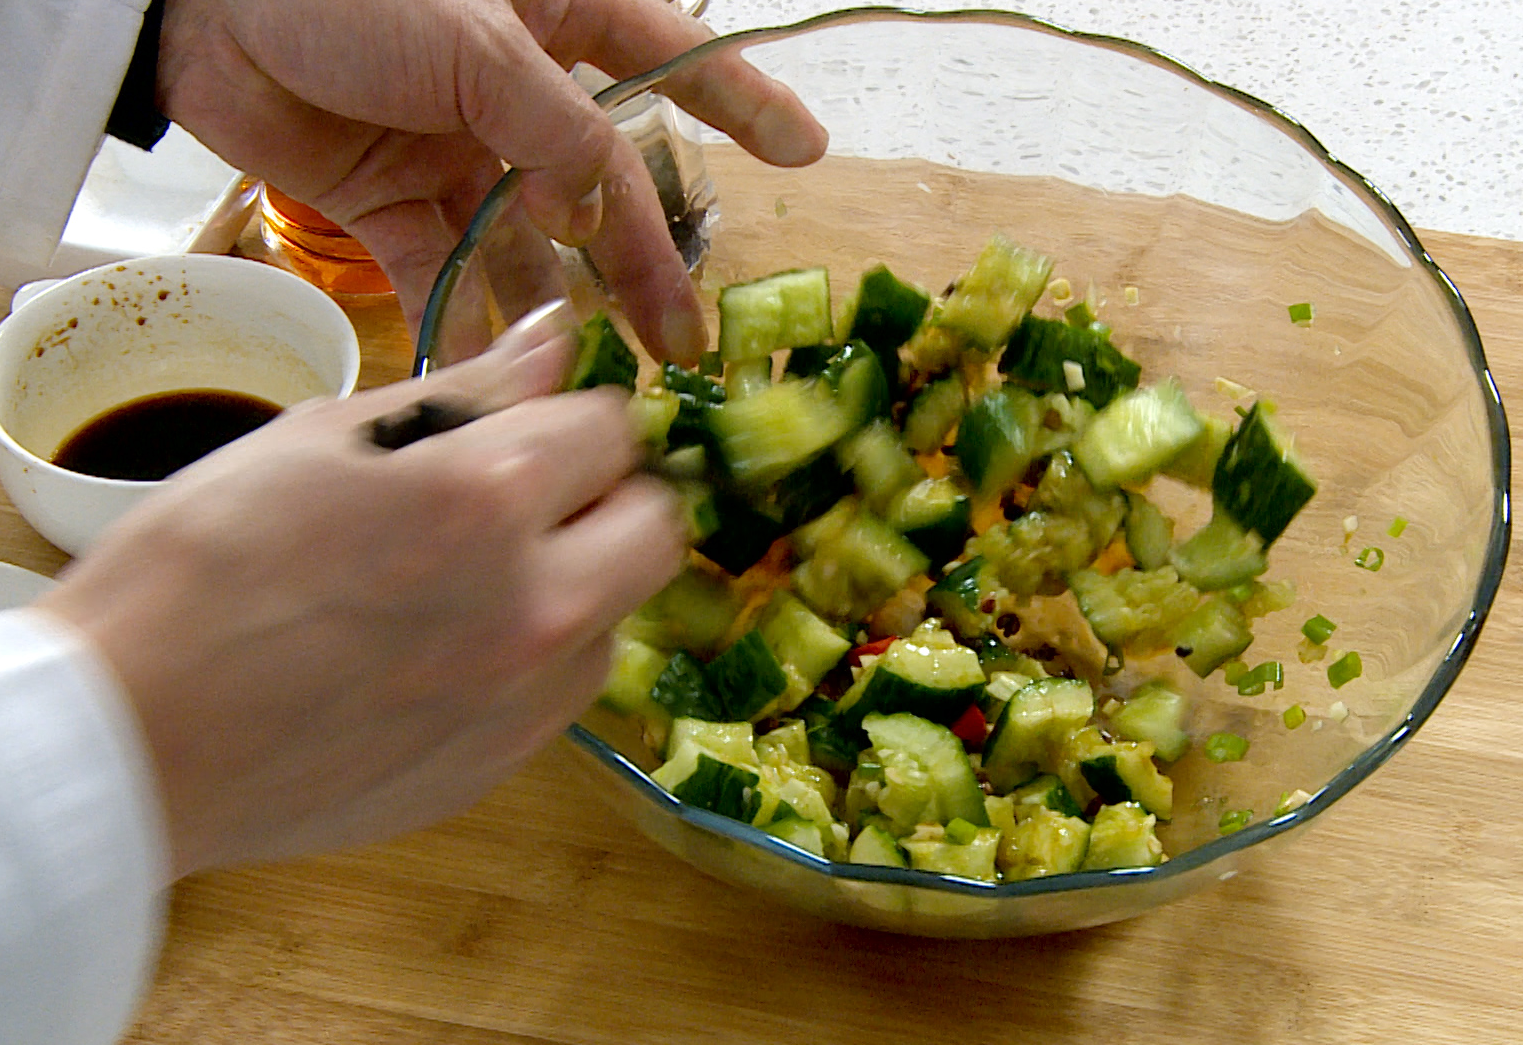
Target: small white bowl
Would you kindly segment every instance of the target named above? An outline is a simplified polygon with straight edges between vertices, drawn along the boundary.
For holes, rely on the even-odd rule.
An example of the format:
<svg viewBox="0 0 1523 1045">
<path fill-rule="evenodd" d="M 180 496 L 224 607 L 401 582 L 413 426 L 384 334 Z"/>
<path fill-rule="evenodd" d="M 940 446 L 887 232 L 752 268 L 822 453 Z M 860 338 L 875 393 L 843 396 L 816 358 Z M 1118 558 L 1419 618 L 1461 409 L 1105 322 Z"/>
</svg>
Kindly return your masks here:
<svg viewBox="0 0 1523 1045">
<path fill-rule="evenodd" d="M 147 257 L 85 271 L 18 301 L 15 312 L 0 325 L 0 482 L 22 516 L 44 537 L 73 556 L 82 553 L 108 525 L 156 488 L 159 483 L 100 478 L 61 468 L 51 462 L 61 445 L 83 425 L 116 407 L 146 396 L 191 389 L 216 389 L 253 395 L 285 408 L 311 398 L 342 398 L 354 391 L 360 366 L 356 333 L 344 312 L 319 290 L 287 272 L 257 262 L 215 255 L 188 254 Z"/>
</svg>

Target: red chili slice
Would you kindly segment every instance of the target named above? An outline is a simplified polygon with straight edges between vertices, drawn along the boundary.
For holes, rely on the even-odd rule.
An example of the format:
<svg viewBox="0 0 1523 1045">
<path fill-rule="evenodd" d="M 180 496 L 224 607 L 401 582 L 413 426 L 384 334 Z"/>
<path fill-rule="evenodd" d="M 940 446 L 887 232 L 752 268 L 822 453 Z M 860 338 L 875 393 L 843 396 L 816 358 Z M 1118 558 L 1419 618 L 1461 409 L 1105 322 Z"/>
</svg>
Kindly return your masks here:
<svg viewBox="0 0 1523 1045">
<path fill-rule="evenodd" d="M 950 726 L 951 732 L 962 740 L 967 748 L 972 751 L 980 751 L 987 736 L 987 723 L 984 715 L 977 705 L 973 704 Z"/>
<path fill-rule="evenodd" d="M 849 662 L 854 666 L 858 666 L 864 656 L 880 656 L 885 653 L 891 644 L 896 640 L 897 636 L 891 636 L 886 638 L 874 641 L 855 648 L 848 653 Z"/>
</svg>

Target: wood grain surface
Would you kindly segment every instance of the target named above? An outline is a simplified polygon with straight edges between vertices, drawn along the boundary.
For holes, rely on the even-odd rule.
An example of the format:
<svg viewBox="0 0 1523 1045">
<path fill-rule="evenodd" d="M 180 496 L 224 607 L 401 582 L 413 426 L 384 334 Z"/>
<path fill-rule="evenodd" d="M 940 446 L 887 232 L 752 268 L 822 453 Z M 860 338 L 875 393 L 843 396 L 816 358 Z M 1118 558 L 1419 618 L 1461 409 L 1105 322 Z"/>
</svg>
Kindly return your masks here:
<svg viewBox="0 0 1523 1045">
<path fill-rule="evenodd" d="M 609 814 L 561 744 L 547 751 L 475 809 L 441 826 L 390 843 L 303 862 L 195 876 L 176 886 L 159 974 L 129 1040 L 144 1045 L 253 1045 L 257 1043 L 737 1043 L 1169 1043 L 1296 1045 L 1406 1041 L 1437 1045 L 1517 1042 L 1523 1035 L 1523 737 L 1516 672 L 1523 659 L 1523 602 L 1515 569 L 1504 584 L 1477 652 L 1436 715 L 1393 761 L 1289 846 L 1220 887 L 1130 921 L 1079 933 L 996 942 L 922 940 L 829 925 L 701 876 Z M 1480 328 L 1503 399 L 1523 404 L 1523 245 L 1428 233 L 1423 240 L 1464 293 Z M 411 358 L 404 328 L 389 305 L 356 309 L 369 384 L 404 376 Z M 49 573 L 64 561 L 6 507 L 0 515 L 0 557 Z"/>
</svg>

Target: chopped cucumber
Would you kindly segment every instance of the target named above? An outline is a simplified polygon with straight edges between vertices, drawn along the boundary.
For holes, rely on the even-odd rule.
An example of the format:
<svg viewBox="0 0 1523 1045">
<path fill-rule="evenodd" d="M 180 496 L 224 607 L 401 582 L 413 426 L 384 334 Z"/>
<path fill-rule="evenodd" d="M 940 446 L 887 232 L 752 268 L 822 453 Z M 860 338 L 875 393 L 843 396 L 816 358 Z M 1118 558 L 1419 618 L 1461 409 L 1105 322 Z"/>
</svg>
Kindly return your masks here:
<svg viewBox="0 0 1523 1045">
<path fill-rule="evenodd" d="M 1048 678 L 1032 682 L 1015 693 L 1005 705 L 985 743 L 982 768 L 997 792 L 1006 792 L 1036 777 L 1040 769 L 1053 764 L 1054 750 L 1069 734 L 1089 721 L 1094 712 L 1093 692 L 1087 683 L 1079 680 Z"/>
<path fill-rule="evenodd" d="M 728 632 L 742 606 L 728 583 L 696 569 L 687 569 L 682 572 L 626 622 L 630 634 L 658 648 L 667 649 L 681 648 L 703 656 L 714 651 Z"/>
<path fill-rule="evenodd" d="M 869 865 L 906 868 L 910 865 L 905 853 L 891 834 L 881 826 L 869 825 L 863 828 L 851 845 L 848 858 L 850 862 Z"/>
<path fill-rule="evenodd" d="M 1249 621 L 1238 608 L 1225 598 L 1217 596 L 1203 601 L 1197 609 L 1177 622 L 1169 631 L 1168 641 L 1187 665 L 1202 679 L 1223 664 L 1241 655 L 1252 643 L 1253 635 Z"/>
<path fill-rule="evenodd" d="M 723 699 L 713 691 L 702 663 L 684 650 L 680 650 L 667 661 L 650 692 L 651 698 L 675 718 L 690 718 L 713 722 L 721 722 L 726 718 Z"/>
<path fill-rule="evenodd" d="M 712 661 L 706 668 L 710 689 L 720 698 L 726 721 L 747 721 L 769 706 L 787 689 L 788 680 L 777 659 L 767 645 L 759 629 L 752 629 Z"/>
<path fill-rule="evenodd" d="M 995 623 L 993 614 L 983 611 L 983 604 L 992 591 L 987 581 L 983 558 L 975 557 L 949 571 L 927 594 L 928 606 L 947 622 L 958 636 L 967 641 L 991 631 Z"/>
<path fill-rule="evenodd" d="M 762 829 L 769 834 L 817 856 L 824 857 L 826 852 L 824 829 L 819 823 L 794 816 L 777 820 L 765 825 Z"/>
<path fill-rule="evenodd" d="M 1041 810 L 1053 811 L 1065 817 L 1081 818 L 1084 812 L 1059 777 L 1053 774 L 1044 774 L 1017 788 L 1010 793 L 1014 815 L 1017 821 L 1025 819 Z"/>
<path fill-rule="evenodd" d="M 940 840 L 932 838 L 906 838 L 900 844 L 909 855 L 910 865 L 913 869 L 985 881 L 997 881 L 996 860 L 1001 836 L 999 832 L 988 827 L 974 829 L 972 838 L 964 843 L 955 842 L 947 838 Z"/>
<path fill-rule="evenodd" d="M 784 528 L 776 520 L 754 508 L 744 500 L 728 493 L 715 493 L 710 503 L 713 519 L 713 530 L 696 545 L 698 552 L 732 575 L 739 576 L 763 558 L 776 540 L 785 534 Z"/>
<path fill-rule="evenodd" d="M 611 384 L 634 390 L 639 362 L 604 311 L 599 310 L 578 329 L 578 354 L 566 386 L 566 390 L 576 390 Z"/>
<path fill-rule="evenodd" d="M 915 453 L 930 453 L 942 448 L 947 436 L 960 421 L 967 407 L 966 395 L 962 378 L 957 374 L 930 383 L 914 398 L 904 422 L 904 444 Z"/>
<path fill-rule="evenodd" d="M 956 643 L 948 632 L 921 628 L 912 636 L 894 641 L 873 666 L 867 682 L 842 699 L 837 710 L 838 723 L 846 729 L 870 713 L 889 714 L 903 712 L 940 724 L 953 724 L 980 696 L 987 681 L 975 652 Z"/>
<path fill-rule="evenodd" d="M 954 453 L 964 473 L 982 496 L 993 497 L 1013 488 L 1025 474 L 1032 462 L 1043 414 L 1039 400 L 1023 390 L 1005 387 L 986 394 L 971 405 L 959 426 Z"/>
<path fill-rule="evenodd" d="M 1140 367 L 1113 346 L 1104 332 L 1088 327 L 1075 327 L 1063 322 L 1027 316 L 1013 334 L 999 365 L 1000 370 L 1019 383 L 1042 392 L 1070 394 L 1085 400 L 1097 408 L 1103 408 L 1119 394 L 1138 385 Z M 1069 377 L 1071 367 L 1064 364 L 1077 364 L 1082 375 L 1083 388 L 1073 390 Z"/>
<path fill-rule="evenodd" d="M 1081 611 L 1099 640 L 1111 650 L 1141 652 L 1162 649 L 1173 643 L 1173 629 L 1197 607 L 1200 599 L 1195 589 L 1181 580 L 1172 566 L 1152 571 L 1140 571 L 1124 568 L 1108 576 L 1086 569 L 1071 573 L 1068 579 Z"/>
<path fill-rule="evenodd" d="M 789 592 L 779 589 L 772 596 L 759 621 L 761 636 L 775 656 L 788 680 L 787 694 L 794 706 L 814 691 L 824 677 L 850 649 L 850 642 Z"/>
<path fill-rule="evenodd" d="M 878 420 L 857 431 L 839 444 L 835 452 L 842 467 L 850 471 L 865 504 L 875 513 L 884 514 L 897 494 L 924 478 L 925 473 L 903 446 L 892 424 L 884 420 Z"/>
<path fill-rule="evenodd" d="M 1156 570 L 1168 564 L 1173 542 L 1174 522 L 1142 494 L 1128 492 L 1125 534 L 1128 551 L 1140 569 L 1147 571 Z"/>
<path fill-rule="evenodd" d="M 794 544 L 808 560 L 792 571 L 793 589 L 810 607 L 831 621 L 860 620 L 930 566 L 924 555 L 885 523 L 847 499 L 813 523 L 794 532 Z"/>
<path fill-rule="evenodd" d="M 1164 862 L 1163 849 L 1155 834 L 1156 819 L 1135 802 L 1103 806 L 1091 825 L 1088 850 L 1081 866 L 1081 870 L 1104 870 L 1117 868 L 1158 866 Z"/>
<path fill-rule="evenodd" d="M 1181 578 L 1202 591 L 1216 591 L 1246 583 L 1264 572 L 1268 566 L 1261 539 L 1257 533 L 1244 530 L 1226 513 L 1216 513 L 1209 522 L 1169 553 L 1169 560 Z"/>
<path fill-rule="evenodd" d="M 1226 444 L 1214 473 L 1212 487 L 1215 503 L 1245 529 L 1257 532 L 1266 548 L 1277 539 L 1295 516 L 1315 494 L 1316 486 L 1291 444 L 1271 415 L 1272 409 L 1262 402 L 1256 402 Z"/>
<path fill-rule="evenodd" d="M 668 662 L 668 656 L 654 647 L 626 634 L 616 632 L 611 666 L 600 700 L 604 705 L 622 713 L 639 715 L 648 721 L 663 725 L 670 722 L 671 714 L 666 707 L 653 698 L 652 692 Z"/>
<path fill-rule="evenodd" d="M 783 529 L 791 531 L 821 516 L 843 498 L 852 493 L 855 486 L 850 477 L 841 468 L 834 454 L 826 453 L 787 475 L 775 485 L 769 493 L 768 512 L 778 519 Z"/>
<path fill-rule="evenodd" d="M 1159 758 L 1167 762 L 1177 761 L 1189 748 L 1190 738 L 1182 726 L 1189 709 L 1188 699 L 1160 681 L 1151 681 L 1140 686 L 1131 693 L 1122 708 L 1110 716 L 1111 725 L 1117 734 L 1126 740 L 1151 742 Z"/>
<path fill-rule="evenodd" d="M 848 340 L 860 340 L 869 346 L 879 357 L 890 388 L 898 388 L 898 349 L 914 335 L 929 309 L 931 298 L 923 289 L 898 279 L 881 263 L 864 273 L 857 291 L 847 334 Z"/>
<path fill-rule="evenodd" d="M 1084 779 L 1104 803 L 1110 804 L 1136 802 L 1163 820 L 1171 819 L 1173 807 L 1173 782 L 1160 773 L 1152 760 L 1154 748 L 1150 742 L 1127 741 L 1107 742 L 1096 727 L 1090 726 L 1078 731 L 1069 738 L 1066 756 L 1076 762 Z"/>
<path fill-rule="evenodd" d="M 750 725 L 744 725 L 742 730 L 716 723 L 696 723 L 680 718 L 674 722 L 668 750 L 668 760 L 651 774 L 653 780 L 681 801 L 733 818 L 749 822 L 755 815 L 760 799 L 756 789 L 760 781 L 759 765 L 750 746 Z"/>
<path fill-rule="evenodd" d="M 854 430 L 890 413 L 891 401 L 890 387 L 879 359 L 861 341 L 851 341 L 831 358 L 821 373 L 821 378 L 833 389 L 848 430 Z"/>
<path fill-rule="evenodd" d="M 1210 490 L 1218 460 L 1234 430 L 1227 421 L 1213 415 L 1198 414 L 1202 427 L 1201 434 L 1163 467 L 1162 474 L 1201 489 Z"/>
<path fill-rule="evenodd" d="M 784 272 L 746 283 L 728 286 L 721 290 L 718 303 L 720 319 L 719 351 L 725 363 L 764 358 L 779 350 L 827 343 L 833 339 L 828 272 L 822 267 Z"/>
<path fill-rule="evenodd" d="M 1064 578 L 1088 565 L 1097 553 L 1092 527 L 1083 520 L 1043 511 L 1030 511 L 1007 526 L 993 526 L 968 544 L 969 551 L 985 558 L 1003 586 L 1018 597 L 1060 594 L 1064 588 Z"/>
<path fill-rule="evenodd" d="M 806 381 L 782 381 L 742 400 L 728 402 L 710 409 L 708 420 L 731 474 L 742 486 L 764 487 L 808 463 L 846 433 L 849 423 L 825 385 Z"/>
<path fill-rule="evenodd" d="M 936 569 L 957 557 L 962 551 L 971 530 L 971 501 L 956 482 L 949 478 L 924 479 L 899 491 L 888 507 L 886 521 L 924 553 Z"/>
<path fill-rule="evenodd" d="M 1203 430 L 1202 423 L 1177 382 L 1170 379 L 1159 384 L 1126 392 L 1101 409 L 1085 429 L 1074 447 L 1074 457 L 1091 481 L 1101 489 L 1141 483 L 1149 478 L 1195 440 Z"/>
<path fill-rule="evenodd" d="M 724 384 L 729 402 L 747 398 L 763 391 L 771 386 L 771 362 L 769 358 L 764 357 L 756 359 L 750 359 L 725 364 Z"/>
<path fill-rule="evenodd" d="M 900 807 L 896 817 L 886 806 L 883 811 L 900 824 L 943 823 L 958 817 L 977 826 L 988 826 L 981 790 L 960 740 L 945 727 L 908 714 L 879 715 L 870 713 L 862 723 L 874 748 L 883 762 L 887 780 L 880 806 L 889 801 L 896 784 L 888 753 L 910 761 L 923 774 L 925 801 L 911 816 L 908 807 Z"/>
<path fill-rule="evenodd" d="M 1075 872 L 1082 867 L 1090 844 L 1091 826 L 1079 816 L 1067 815 L 1049 808 L 1038 808 L 1017 823 L 1000 845 L 999 864 L 1008 879 L 1021 880 Z"/>
<path fill-rule="evenodd" d="M 1045 289 L 1051 270 L 1051 260 L 1032 251 L 1017 246 L 998 234 L 989 240 L 972 266 L 956 283 L 942 305 L 936 322 L 965 336 L 974 347 L 990 355 L 1000 350 Z"/>
</svg>

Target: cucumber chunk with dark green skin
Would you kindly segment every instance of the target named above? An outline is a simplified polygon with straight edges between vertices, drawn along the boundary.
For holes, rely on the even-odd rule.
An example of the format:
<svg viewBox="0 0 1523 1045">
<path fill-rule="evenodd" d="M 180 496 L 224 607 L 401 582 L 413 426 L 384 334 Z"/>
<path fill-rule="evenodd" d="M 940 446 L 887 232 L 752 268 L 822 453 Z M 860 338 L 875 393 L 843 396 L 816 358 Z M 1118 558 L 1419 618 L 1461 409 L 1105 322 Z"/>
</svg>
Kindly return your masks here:
<svg viewBox="0 0 1523 1045">
<path fill-rule="evenodd" d="M 803 379 L 812 378 L 822 373 L 831 358 L 840 351 L 840 347 L 828 344 L 798 346 L 790 351 L 785 367 L 785 376 Z"/>
<path fill-rule="evenodd" d="M 847 433 L 849 425 L 828 387 L 807 381 L 783 381 L 739 400 L 732 400 L 711 408 L 707 416 L 708 427 L 714 432 L 729 471 L 739 485 L 749 489 L 763 488 L 805 465 Z"/>
<path fill-rule="evenodd" d="M 927 556 L 935 569 L 959 556 L 971 531 L 971 500 L 951 478 L 925 479 L 899 492 L 890 504 L 886 520 Z"/>
<path fill-rule="evenodd" d="M 758 623 L 762 637 L 777 659 L 785 674 L 790 676 L 790 684 L 804 687 L 803 695 L 810 693 L 850 649 L 850 643 L 841 633 L 815 614 L 797 598 L 787 591 L 779 590 L 773 594 Z"/>
<path fill-rule="evenodd" d="M 851 476 L 841 467 L 834 454 L 826 453 L 787 475 L 775 485 L 768 496 L 768 510 L 774 513 L 785 531 L 791 531 L 821 516 L 844 497 L 852 493 L 854 486 Z"/>
<path fill-rule="evenodd" d="M 955 643 L 937 644 L 922 642 L 913 636 L 895 641 L 870 669 L 871 673 L 853 703 L 837 708 L 837 719 L 841 728 L 849 729 L 870 713 L 888 714 L 907 713 L 940 724 L 954 723 L 982 693 L 987 680 L 975 652 Z"/>
<path fill-rule="evenodd" d="M 759 629 L 752 629 L 711 662 L 705 670 L 710 689 L 720 699 L 726 721 L 747 721 L 782 694 L 787 685 L 787 679 L 775 656 L 765 642 Z"/>
<path fill-rule="evenodd" d="M 984 578 L 985 559 L 976 557 L 953 568 L 927 593 L 927 605 L 944 620 L 960 638 L 966 641 L 991 631 L 994 625 L 994 615 L 983 611 L 982 606 L 987 593 Z"/>
<path fill-rule="evenodd" d="M 1273 543 L 1316 492 L 1316 485 L 1263 402 L 1256 402 L 1228 441 L 1217 463 L 1212 482 L 1214 503 L 1246 530 L 1254 531 L 1261 537 L 1266 548 Z"/>
<path fill-rule="evenodd" d="M 721 356 L 726 363 L 762 358 L 778 350 L 830 342 L 833 334 L 828 273 L 819 267 L 781 272 L 757 280 L 725 287 L 720 292 L 718 303 L 720 322 L 718 345 Z"/>
<path fill-rule="evenodd" d="M 889 415 L 892 405 L 891 385 L 878 357 L 860 341 L 850 341 L 828 360 L 819 376 L 832 390 L 850 429 L 855 429 Z"/>
<path fill-rule="evenodd" d="M 1249 581 L 1268 570 L 1263 541 L 1256 532 L 1246 531 L 1225 513 L 1217 513 L 1209 522 L 1170 552 L 1168 558 L 1182 579 L 1203 592 L 1231 588 Z"/>
<path fill-rule="evenodd" d="M 915 758 L 929 779 L 931 802 L 923 813 L 932 819 L 915 821 L 945 823 L 958 817 L 978 827 L 986 827 L 989 823 L 982 792 L 961 741 L 944 726 L 907 714 L 879 715 L 867 715 L 862 724 L 874 748 L 880 752 L 895 751 Z"/>
<path fill-rule="evenodd" d="M 586 389 L 604 385 L 617 385 L 634 390 L 638 370 L 638 361 L 605 312 L 599 310 L 578 329 L 578 353 L 566 390 Z"/>
<path fill-rule="evenodd" d="M 1129 695 L 1123 707 L 1110 716 L 1111 726 L 1118 735 L 1127 740 L 1152 742 L 1158 757 L 1167 762 L 1177 761 L 1188 749 L 1191 740 L 1182 725 L 1190 707 L 1187 698 L 1158 680 L 1141 685 Z"/>
<path fill-rule="evenodd" d="M 892 835 L 882 827 L 871 824 L 863 828 L 851 845 L 848 858 L 850 862 L 859 864 L 905 868 L 909 866 L 908 858 Z"/>
<path fill-rule="evenodd" d="M 787 532 L 782 524 L 751 507 L 744 499 L 722 492 L 715 494 L 711 501 L 715 526 L 714 531 L 697 545 L 697 551 L 729 573 L 738 576 L 762 559 L 775 541 Z"/>
<path fill-rule="evenodd" d="M 1127 516 L 1124 524 L 1127 549 L 1141 570 L 1148 571 L 1158 569 L 1168 564 L 1173 541 L 1174 522 L 1142 494 L 1127 493 Z"/>
<path fill-rule="evenodd" d="M 993 497 L 1013 488 L 1025 474 L 1035 456 L 1043 412 L 1038 399 L 1021 389 L 1006 387 L 988 393 L 973 403 L 964 416 L 958 430 L 954 451 L 962 470 L 981 495 Z"/>
<path fill-rule="evenodd" d="M 1075 872 L 1080 869 L 1088 849 L 1091 826 L 1082 818 L 1044 807 L 1019 820 L 1002 849 L 1011 855 L 1001 861 L 1007 877 L 1015 881 Z"/>
<path fill-rule="evenodd" d="M 1137 387 L 1141 372 L 1140 366 L 1117 350 L 1103 333 L 1087 327 L 1074 327 L 1062 321 L 1047 320 L 1028 315 L 1011 336 L 998 367 L 1013 380 L 1040 391 L 1064 393 L 1082 398 L 1098 408 L 1103 408 L 1122 392 Z M 1077 363 L 1083 372 L 1083 389 L 1071 389 L 1064 362 Z"/>
<path fill-rule="evenodd" d="M 651 698 L 669 712 L 675 718 L 692 718 L 713 722 L 726 721 L 726 715 L 722 699 L 713 691 L 702 663 L 685 651 L 679 651 L 670 658 L 651 690 Z"/>
<path fill-rule="evenodd" d="M 852 735 L 837 726 L 834 702 L 818 697 L 809 697 L 794 711 L 805 723 L 811 761 L 816 765 L 842 776 L 850 773 L 857 764 L 859 754 L 866 746 L 866 739 L 859 728 L 849 731 Z"/>
<path fill-rule="evenodd" d="M 695 744 L 689 744 L 677 750 L 672 758 L 652 773 L 652 779 L 681 801 L 740 821 L 749 822 L 754 816 L 760 804 L 760 797 L 756 789 L 760 779 L 759 773 L 749 767 L 739 766 L 714 756 Z"/>
<path fill-rule="evenodd" d="M 1172 630 L 1199 605 L 1199 592 L 1181 580 L 1174 569 L 1167 566 L 1153 571 L 1140 571 L 1124 568 L 1106 576 L 1088 568 L 1068 574 L 1069 585 L 1083 614 L 1097 638 L 1111 650 L 1148 651 L 1176 645 Z"/>
<path fill-rule="evenodd" d="M 1040 768 L 1051 765 L 1055 746 L 1068 734 L 1084 725 L 1094 714 L 1094 701 L 1092 689 L 1083 681 L 1055 678 L 1035 680 L 1016 692 L 1006 704 L 985 742 L 982 767 L 997 791 L 1007 791 L 1036 777 Z"/>
<path fill-rule="evenodd" d="M 1254 641 L 1251 626 L 1245 615 L 1228 600 L 1218 595 L 1203 601 L 1197 609 L 1177 622 L 1170 630 L 1168 640 L 1176 649 L 1177 654 L 1200 678 L 1205 678 L 1224 663 L 1241 655 Z"/>
<path fill-rule="evenodd" d="M 663 365 L 662 376 L 664 386 L 676 395 L 679 406 L 676 416 L 666 430 L 666 441 L 668 448 L 674 450 L 689 446 L 703 446 L 708 451 L 711 468 L 720 461 L 716 440 L 709 423 L 709 411 L 727 400 L 723 386 L 706 377 L 668 363 Z"/>
<path fill-rule="evenodd" d="M 1106 804 L 1136 802 L 1163 820 L 1171 819 L 1173 806 L 1173 783 L 1159 772 L 1152 760 L 1152 743 L 1127 741 L 1107 742 L 1095 727 L 1087 727 L 1071 737 L 1069 754 L 1074 758 L 1085 781 Z"/>
<path fill-rule="evenodd" d="M 864 273 L 858 288 L 847 340 L 861 340 L 878 356 L 890 390 L 897 390 L 899 366 L 897 351 L 916 331 L 929 309 L 931 298 L 927 292 L 894 276 L 886 266 L 879 264 Z"/>
</svg>

